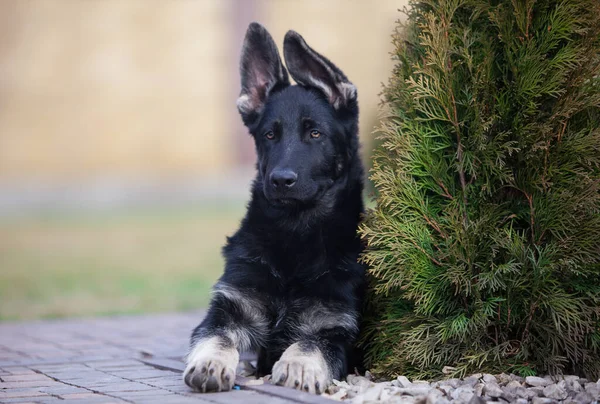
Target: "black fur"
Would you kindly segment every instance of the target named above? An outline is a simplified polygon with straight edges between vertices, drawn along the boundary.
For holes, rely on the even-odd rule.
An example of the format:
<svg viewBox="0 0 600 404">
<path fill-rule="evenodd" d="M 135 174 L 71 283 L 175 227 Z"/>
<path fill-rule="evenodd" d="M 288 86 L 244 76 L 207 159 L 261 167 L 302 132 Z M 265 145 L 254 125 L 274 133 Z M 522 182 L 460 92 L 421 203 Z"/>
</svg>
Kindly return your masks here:
<svg viewBox="0 0 600 404">
<path fill-rule="evenodd" d="M 207 339 L 218 335 L 223 345 L 258 351 L 258 375 L 270 374 L 274 364 L 291 344 L 297 343 L 305 352 L 320 351 L 328 364 L 331 377 L 341 379 L 353 365 L 351 354 L 358 332 L 359 311 L 365 285 L 364 268 L 357 261 L 362 247 L 356 232 L 362 212 L 363 169 L 358 150 L 358 108 L 355 89 L 343 73 L 328 60 L 311 49 L 297 33 L 290 31 L 285 38 L 284 53 L 290 73 L 299 85 L 291 85 L 272 38 L 262 26 L 253 22 L 247 31 L 241 62 L 242 91 L 238 105 L 243 120 L 254 138 L 257 152 L 257 172 L 247 213 L 239 229 L 228 241 L 223 250 L 226 261 L 225 270 L 218 283 L 206 317 L 192 334 L 192 348 Z M 191 386 L 202 391 L 208 390 L 205 379 L 193 377 L 198 370 L 190 363 L 185 380 Z M 325 387 L 317 384 L 316 392 Z M 213 390 L 226 390 L 225 386 Z"/>
</svg>

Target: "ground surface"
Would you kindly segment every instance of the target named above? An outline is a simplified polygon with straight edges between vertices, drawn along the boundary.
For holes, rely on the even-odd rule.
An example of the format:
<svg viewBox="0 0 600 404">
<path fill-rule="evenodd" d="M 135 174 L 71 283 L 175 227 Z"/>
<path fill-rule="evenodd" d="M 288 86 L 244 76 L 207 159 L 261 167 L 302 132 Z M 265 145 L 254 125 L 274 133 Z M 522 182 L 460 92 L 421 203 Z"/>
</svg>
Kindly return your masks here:
<svg viewBox="0 0 600 404">
<path fill-rule="evenodd" d="M 201 313 L 188 314 L 133 316 L 79 320 L 44 320 L 28 322 L 10 322 L 0 323 L 0 403 L 130 403 L 236 403 L 253 404 L 330 403 L 334 401 L 293 390 L 267 384 L 247 385 L 249 379 L 237 378 L 238 390 L 224 393 L 206 394 L 193 393 L 182 381 L 181 373 L 184 368 L 182 358 L 186 351 L 188 335 L 201 318 Z"/>
<path fill-rule="evenodd" d="M 221 248 L 229 235 L 235 231 L 243 214 L 244 200 L 202 203 L 191 206 L 125 208 L 105 211 L 73 211 L 7 216 L 0 215 L 0 320 L 6 320 L 107 315 L 122 313 L 137 313 L 182 311 L 207 306 L 210 288 L 223 270 Z"/>
</svg>

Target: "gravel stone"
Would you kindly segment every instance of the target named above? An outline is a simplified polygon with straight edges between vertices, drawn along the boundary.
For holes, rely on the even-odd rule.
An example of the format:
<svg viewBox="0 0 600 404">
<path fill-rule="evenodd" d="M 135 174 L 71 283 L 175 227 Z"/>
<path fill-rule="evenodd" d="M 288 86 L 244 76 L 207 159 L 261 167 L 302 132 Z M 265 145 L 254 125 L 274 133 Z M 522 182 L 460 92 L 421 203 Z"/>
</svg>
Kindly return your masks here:
<svg viewBox="0 0 600 404">
<path fill-rule="evenodd" d="M 466 378 L 465 378 L 463 382 L 463 385 L 468 385 L 472 387 L 473 387 L 479 383 L 480 378 L 474 376 L 470 376 Z"/>
<path fill-rule="evenodd" d="M 512 393 L 507 391 L 503 391 L 501 397 L 504 400 L 511 403 L 516 401 L 517 397 L 516 395 Z"/>
<path fill-rule="evenodd" d="M 517 375 L 511 374 L 510 377 L 512 381 L 516 381 L 520 383 L 521 383 L 525 382 L 525 378 L 522 377 Z"/>
<path fill-rule="evenodd" d="M 486 401 L 482 398 L 477 396 L 473 396 L 469 402 L 468 404 L 484 404 L 485 402 Z"/>
<path fill-rule="evenodd" d="M 565 386 L 566 384 L 564 380 L 563 380 L 558 383 L 553 384 L 549 385 L 544 388 L 543 393 L 545 397 L 560 400 L 566 399 L 568 396 Z"/>
<path fill-rule="evenodd" d="M 490 374 L 484 374 L 482 377 L 483 382 L 488 383 L 497 383 L 498 381 L 495 376 L 494 376 Z"/>
<path fill-rule="evenodd" d="M 571 387 L 572 391 L 579 392 L 583 390 L 583 388 L 579 382 L 580 381 L 574 380 L 576 381 L 573 381 L 570 387 Z"/>
<path fill-rule="evenodd" d="M 399 376 L 398 375 L 397 380 L 399 387 L 410 387 L 412 384 L 408 378 L 404 376 Z"/>
<path fill-rule="evenodd" d="M 374 385 L 375 384 L 366 378 L 361 376 L 351 375 L 349 375 L 347 378 L 348 383 L 352 386 L 355 386 L 359 393 L 361 393 L 365 391 Z"/>
<path fill-rule="evenodd" d="M 514 392 L 514 393 L 517 397 L 527 399 L 531 399 L 535 396 L 537 396 L 537 393 L 531 392 L 534 394 L 530 394 L 526 388 L 525 387 L 521 387 Z"/>
<path fill-rule="evenodd" d="M 531 398 L 535 397 L 536 396 L 542 397 L 543 395 L 543 387 L 534 387 L 527 389 L 527 391 L 532 393 Z"/>
<path fill-rule="evenodd" d="M 509 383 L 512 379 L 510 375 L 503 373 L 497 376 L 498 382 L 501 386 L 503 386 Z"/>
<path fill-rule="evenodd" d="M 447 404 L 451 403 L 451 401 L 444 397 L 437 397 L 433 398 L 430 402 L 429 395 L 426 401 L 426 404 Z"/>
<path fill-rule="evenodd" d="M 525 378 L 526 382 L 529 386 L 538 387 L 543 387 L 547 386 L 553 382 L 551 381 L 541 377 L 533 376 L 529 376 Z"/>
<path fill-rule="evenodd" d="M 358 402 L 358 401 L 362 402 L 363 401 L 362 396 L 362 394 L 354 390 L 348 390 L 346 391 L 347 395 L 347 398 L 352 399 L 357 399 L 352 401 L 354 402 Z"/>
<path fill-rule="evenodd" d="M 579 377 L 574 375 L 564 375 L 563 377 L 562 375 L 562 380 L 564 380 L 567 384 L 567 385 L 571 384 L 575 381 L 578 381 L 579 379 Z"/>
<path fill-rule="evenodd" d="M 399 392 L 413 396 L 424 396 L 428 394 L 430 392 L 431 388 L 428 386 L 411 386 L 413 387 L 403 388 L 399 388 L 398 390 Z"/>
<path fill-rule="evenodd" d="M 518 381 L 514 380 L 510 382 L 504 387 L 512 391 L 516 390 L 521 387 L 522 387 L 522 383 L 521 383 Z"/>
<path fill-rule="evenodd" d="M 600 386 L 596 383 L 589 382 L 585 384 L 585 391 L 593 397 L 596 398 L 600 397 Z"/>
<path fill-rule="evenodd" d="M 445 394 L 439 390 L 436 389 L 432 389 L 428 394 L 426 398 L 426 404 L 434 404 L 440 402 L 444 399 L 448 403 L 448 400 L 442 396 Z"/>
<path fill-rule="evenodd" d="M 447 379 L 443 381 L 445 385 L 446 384 L 449 385 L 453 388 L 458 388 L 462 383 L 463 382 L 459 379 L 455 378 L 450 378 L 452 379 Z"/>
<path fill-rule="evenodd" d="M 597 397 L 594 397 L 590 394 L 586 392 L 579 392 L 574 398 L 575 401 L 579 403 L 590 403 L 594 401 L 594 399 L 597 399 Z"/>
<path fill-rule="evenodd" d="M 362 397 L 364 401 L 377 401 L 379 400 L 383 390 L 384 386 L 380 384 L 376 384 L 375 386 L 366 390 Z"/>
<path fill-rule="evenodd" d="M 328 398 L 339 401 L 342 400 L 347 397 L 347 390 L 345 389 L 340 389 L 336 393 L 329 395 L 328 394 Z"/>
<path fill-rule="evenodd" d="M 551 404 L 556 403 L 556 401 L 552 399 L 543 397 L 534 397 L 532 401 L 532 404 Z"/>
<path fill-rule="evenodd" d="M 465 385 L 457 388 L 449 394 L 455 400 L 459 400 L 457 401 L 467 403 L 474 397 L 476 397 L 473 387 Z"/>
<path fill-rule="evenodd" d="M 447 395 L 451 395 L 449 394 L 455 389 L 451 386 L 446 384 L 441 384 L 436 388 L 443 392 Z"/>
<path fill-rule="evenodd" d="M 497 383 L 493 382 L 494 383 L 490 383 L 486 384 L 483 390 L 483 393 L 488 396 L 493 398 L 497 398 L 502 396 L 503 391 Z"/>
<path fill-rule="evenodd" d="M 483 390 L 485 386 L 483 383 L 480 383 L 474 386 L 474 391 L 476 396 L 481 397 L 483 394 Z"/>
</svg>

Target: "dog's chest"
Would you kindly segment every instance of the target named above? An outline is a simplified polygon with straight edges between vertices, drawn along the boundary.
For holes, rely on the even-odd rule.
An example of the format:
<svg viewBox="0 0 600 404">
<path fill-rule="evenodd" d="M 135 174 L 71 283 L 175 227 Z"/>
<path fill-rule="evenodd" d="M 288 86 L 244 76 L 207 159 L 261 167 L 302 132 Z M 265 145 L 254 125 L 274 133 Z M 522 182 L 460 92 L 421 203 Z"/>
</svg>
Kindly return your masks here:
<svg viewBox="0 0 600 404">
<path fill-rule="evenodd" d="M 271 270 L 271 274 L 285 284 L 299 282 L 305 282 L 319 277 L 326 273 L 336 258 L 333 251 L 329 251 L 325 243 L 312 240 L 308 241 L 302 240 L 297 241 L 291 240 L 278 240 L 267 245 L 261 252 L 263 262 L 267 263 Z"/>
</svg>

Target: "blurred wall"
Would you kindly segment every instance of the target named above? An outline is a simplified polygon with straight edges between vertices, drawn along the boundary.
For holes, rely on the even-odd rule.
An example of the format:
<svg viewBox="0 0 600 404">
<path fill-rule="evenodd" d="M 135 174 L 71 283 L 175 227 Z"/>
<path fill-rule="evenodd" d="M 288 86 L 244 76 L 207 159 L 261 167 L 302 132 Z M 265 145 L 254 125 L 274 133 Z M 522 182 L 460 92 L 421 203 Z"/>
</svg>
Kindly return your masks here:
<svg viewBox="0 0 600 404">
<path fill-rule="evenodd" d="M 300 32 L 309 44 L 335 62 L 358 87 L 362 138 L 368 138 L 376 118 L 378 94 L 392 67 L 390 35 L 406 0 L 355 1 L 351 0 L 301 0 L 1 0 L 0 5 L 0 192 L 5 184 L 41 184 L 46 187 L 68 183 L 89 184 L 99 181 L 165 181 L 194 178 L 245 166 L 253 162 L 253 144 L 240 122 L 235 106 L 239 88 L 238 65 L 239 51 L 247 24 L 254 20 L 264 23 L 280 46 L 288 28 Z"/>
</svg>

